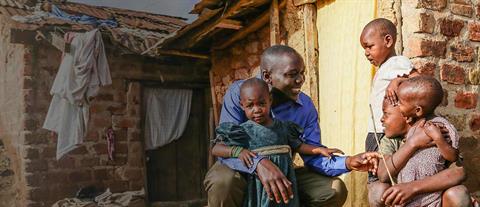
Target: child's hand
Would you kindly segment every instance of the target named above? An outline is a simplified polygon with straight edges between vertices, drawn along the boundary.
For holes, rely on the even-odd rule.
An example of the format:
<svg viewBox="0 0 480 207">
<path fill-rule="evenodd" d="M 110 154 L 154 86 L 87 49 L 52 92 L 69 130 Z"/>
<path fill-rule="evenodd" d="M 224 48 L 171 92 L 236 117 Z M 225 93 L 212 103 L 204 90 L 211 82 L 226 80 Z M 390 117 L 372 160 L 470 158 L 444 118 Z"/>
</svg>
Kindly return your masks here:
<svg viewBox="0 0 480 207">
<path fill-rule="evenodd" d="M 424 127 L 425 133 L 435 141 L 441 139 L 443 139 L 443 136 L 441 131 L 439 127 L 438 127 L 434 124 L 431 122 L 426 122 Z"/>
<path fill-rule="evenodd" d="M 396 78 L 397 79 L 393 79 L 389 84 L 386 90 L 386 94 L 385 95 L 390 104 L 395 105 L 397 105 L 398 101 L 397 95 L 396 93 L 400 84 L 400 79 Z"/>
<path fill-rule="evenodd" d="M 238 157 L 241 161 L 242 160 L 246 167 L 251 168 L 253 166 L 253 162 L 252 158 L 256 157 L 256 154 L 246 149 L 242 149 Z"/>
<path fill-rule="evenodd" d="M 334 148 L 318 147 L 313 150 L 314 153 L 318 155 L 322 155 L 326 157 L 331 158 L 331 154 L 332 155 L 335 153 L 342 154 L 343 156 L 344 152 L 338 149 Z"/>
</svg>

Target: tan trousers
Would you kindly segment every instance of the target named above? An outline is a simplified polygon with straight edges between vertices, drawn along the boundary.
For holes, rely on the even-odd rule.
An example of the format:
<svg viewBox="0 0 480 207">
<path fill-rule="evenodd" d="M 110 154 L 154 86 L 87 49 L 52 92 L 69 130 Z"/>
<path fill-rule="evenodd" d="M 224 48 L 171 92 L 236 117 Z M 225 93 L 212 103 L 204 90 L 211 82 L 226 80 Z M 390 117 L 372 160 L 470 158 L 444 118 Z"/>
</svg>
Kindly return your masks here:
<svg viewBox="0 0 480 207">
<path fill-rule="evenodd" d="M 296 173 L 299 196 L 302 206 L 308 207 L 327 206 L 342 206 L 346 200 L 347 194 L 347 190 L 343 181 L 336 177 L 328 177 L 314 172 L 306 168 L 296 169 Z M 204 182 L 208 197 L 208 207 L 241 207 L 244 197 L 244 193 L 246 189 L 247 183 L 240 173 L 235 171 L 220 163 L 216 162 L 207 173 Z"/>
</svg>

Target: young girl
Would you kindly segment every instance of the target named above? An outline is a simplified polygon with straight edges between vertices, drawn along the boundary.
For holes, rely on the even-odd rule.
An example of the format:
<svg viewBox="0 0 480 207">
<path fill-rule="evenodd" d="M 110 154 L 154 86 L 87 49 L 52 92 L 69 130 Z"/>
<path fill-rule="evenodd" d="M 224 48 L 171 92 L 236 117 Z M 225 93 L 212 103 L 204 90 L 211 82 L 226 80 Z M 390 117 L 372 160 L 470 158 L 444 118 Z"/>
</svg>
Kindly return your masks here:
<svg viewBox="0 0 480 207">
<path fill-rule="evenodd" d="M 223 123 L 218 127 L 216 131 L 219 136 L 223 138 L 224 145 L 216 145 L 212 150 L 213 155 L 226 158 L 233 157 L 237 157 L 243 161 L 245 165 L 249 167 L 253 164 L 252 157 L 259 155 L 264 156 L 274 162 L 277 166 L 291 182 L 294 196 L 288 203 L 284 203 L 276 204 L 270 200 L 260 180 L 253 176 L 248 176 L 248 188 L 244 202 L 244 206 L 255 207 L 280 206 L 299 206 L 299 202 L 295 175 L 292 163 L 291 153 L 291 149 L 303 154 L 330 156 L 334 153 L 344 153 L 337 149 L 331 149 L 304 144 L 299 140 L 303 130 L 298 126 L 291 122 L 284 122 L 274 119 L 270 115 L 271 99 L 268 86 L 263 80 L 255 78 L 245 80 L 240 89 L 240 102 L 248 121 L 239 125 L 231 123 Z"/>
</svg>

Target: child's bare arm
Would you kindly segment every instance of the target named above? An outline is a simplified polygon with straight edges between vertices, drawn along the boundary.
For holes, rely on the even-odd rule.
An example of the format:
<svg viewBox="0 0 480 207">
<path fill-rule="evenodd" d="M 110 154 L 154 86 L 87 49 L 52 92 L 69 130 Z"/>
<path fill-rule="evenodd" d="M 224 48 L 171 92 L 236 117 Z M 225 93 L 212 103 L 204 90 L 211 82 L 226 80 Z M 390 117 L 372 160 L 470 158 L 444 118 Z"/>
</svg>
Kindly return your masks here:
<svg viewBox="0 0 480 207">
<path fill-rule="evenodd" d="M 331 155 L 335 153 L 344 154 L 344 152 L 338 149 L 334 148 L 319 147 L 307 144 L 302 144 L 295 150 L 301 154 L 310 155 L 322 155 L 326 157 L 331 157 Z"/>
<path fill-rule="evenodd" d="M 440 128 L 436 126 L 432 123 L 428 121 L 425 125 L 425 132 L 428 136 L 432 138 L 434 142 L 437 146 L 438 147 L 441 154 L 445 159 L 451 162 L 455 162 L 457 159 L 458 155 L 458 151 L 451 146 L 446 140 L 444 136 L 442 134 Z"/>
<path fill-rule="evenodd" d="M 214 156 L 226 158 L 239 158 L 245 165 L 246 166 L 250 168 L 253 164 L 253 158 L 257 156 L 252 152 L 247 149 L 237 146 L 232 146 L 234 147 L 227 146 L 222 143 L 217 143 L 212 149 L 212 153 Z"/>
<path fill-rule="evenodd" d="M 224 145 L 226 144 L 221 143 L 216 143 L 212 149 L 212 155 L 219 157 L 228 158 L 231 156 L 231 147 Z"/>
</svg>

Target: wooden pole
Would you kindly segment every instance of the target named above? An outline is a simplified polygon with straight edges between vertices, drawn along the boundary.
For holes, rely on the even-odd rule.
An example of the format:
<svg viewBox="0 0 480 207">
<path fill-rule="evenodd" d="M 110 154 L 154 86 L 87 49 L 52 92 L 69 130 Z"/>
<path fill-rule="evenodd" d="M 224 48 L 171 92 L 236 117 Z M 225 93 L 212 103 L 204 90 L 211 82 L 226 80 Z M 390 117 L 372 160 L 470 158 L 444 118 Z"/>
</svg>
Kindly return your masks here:
<svg viewBox="0 0 480 207">
<path fill-rule="evenodd" d="M 219 108 L 216 95 L 214 81 L 214 75 L 212 70 L 210 70 L 209 73 L 210 84 L 211 92 L 212 101 L 213 109 L 214 121 L 214 125 L 215 127 L 218 126 L 219 120 Z"/>
<path fill-rule="evenodd" d="M 272 0 L 271 6 L 270 9 L 270 45 L 276 45 L 280 43 L 280 28 L 279 9 L 278 0 Z"/>
<path fill-rule="evenodd" d="M 318 83 L 319 79 L 318 72 L 318 33 L 316 23 L 317 13 L 316 4 L 303 4 L 303 25 L 304 29 L 305 61 L 305 67 L 308 79 L 304 80 L 310 85 L 310 95 L 313 101 L 316 108 L 319 109 L 319 92 Z"/>
</svg>

